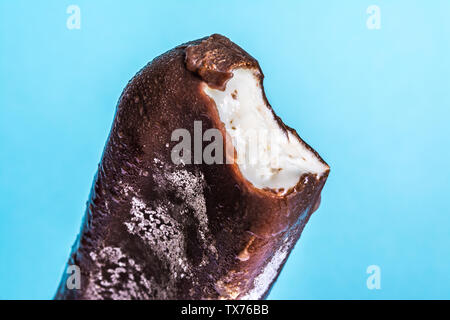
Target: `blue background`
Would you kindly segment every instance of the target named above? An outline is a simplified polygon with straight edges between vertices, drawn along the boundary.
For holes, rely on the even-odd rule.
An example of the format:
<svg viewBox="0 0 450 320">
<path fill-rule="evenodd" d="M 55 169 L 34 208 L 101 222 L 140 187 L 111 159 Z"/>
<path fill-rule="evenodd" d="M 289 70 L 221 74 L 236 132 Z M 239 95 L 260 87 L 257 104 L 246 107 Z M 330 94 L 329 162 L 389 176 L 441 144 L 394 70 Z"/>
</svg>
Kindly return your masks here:
<svg viewBox="0 0 450 320">
<path fill-rule="evenodd" d="M 270 295 L 271 299 L 333 299 L 450 298 L 450 216 L 448 206 L 449 187 L 450 45 L 450 1 L 377 0 L 365 1 L 168 1 L 14 1 L 0 0 L 0 298 L 48 299 L 53 296 L 72 244 L 78 232 L 92 180 L 110 127 L 118 98 L 129 79 L 150 60 L 178 44 L 216 32 L 228 36 L 258 59 L 266 76 L 266 93 L 276 112 L 322 155 L 333 169 L 323 192 L 321 208 L 311 219 Z M 81 9 L 81 30 L 70 30 L 66 28 L 67 6 L 76 3 Z M 381 30 L 368 30 L 366 8 L 373 3 L 381 8 Z M 368 290 L 366 269 L 370 264 L 381 267 L 381 290 Z"/>
</svg>

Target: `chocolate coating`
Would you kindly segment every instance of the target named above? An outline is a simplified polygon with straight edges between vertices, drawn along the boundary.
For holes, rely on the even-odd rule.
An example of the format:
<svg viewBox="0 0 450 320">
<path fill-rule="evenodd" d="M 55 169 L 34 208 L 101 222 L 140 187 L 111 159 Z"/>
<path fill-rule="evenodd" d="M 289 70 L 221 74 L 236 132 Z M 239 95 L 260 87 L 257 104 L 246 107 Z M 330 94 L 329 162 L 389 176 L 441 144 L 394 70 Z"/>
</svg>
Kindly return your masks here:
<svg viewBox="0 0 450 320">
<path fill-rule="evenodd" d="M 171 149 L 177 142 L 171 142 L 171 134 L 175 129 L 186 128 L 193 134 L 193 121 L 202 121 L 203 129 L 217 128 L 226 133 L 215 104 L 202 90 L 204 83 L 223 90 L 235 67 L 257 68 L 261 73 L 261 87 L 263 78 L 258 62 L 242 49 L 225 37 L 215 34 L 209 37 L 183 44 L 154 59 L 129 82 L 119 100 L 113 125 L 96 174 L 80 232 L 72 249 L 68 264 L 80 266 L 81 273 L 81 289 L 67 289 L 66 282 L 69 275 L 65 272 L 56 294 L 55 299 L 216 299 L 265 298 L 310 217 L 320 201 L 320 193 L 327 178 L 328 172 L 319 179 L 312 175 L 303 175 L 296 186 L 284 197 L 267 190 L 258 189 L 242 177 L 237 164 L 197 164 L 175 165 L 171 159 Z M 283 130 L 289 130 L 298 136 L 294 130 L 286 126 L 276 117 Z"/>
</svg>

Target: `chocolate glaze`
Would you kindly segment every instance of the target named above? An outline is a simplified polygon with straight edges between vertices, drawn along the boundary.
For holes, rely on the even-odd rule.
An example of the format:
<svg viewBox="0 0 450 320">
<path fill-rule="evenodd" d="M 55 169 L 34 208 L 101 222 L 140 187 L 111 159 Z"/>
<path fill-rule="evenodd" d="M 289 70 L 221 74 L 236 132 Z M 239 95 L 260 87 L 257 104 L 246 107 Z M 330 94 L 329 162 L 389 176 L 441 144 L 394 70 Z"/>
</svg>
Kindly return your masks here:
<svg viewBox="0 0 450 320">
<path fill-rule="evenodd" d="M 56 294 L 55 299 L 216 299 L 265 298 L 313 211 L 317 209 L 320 199 L 320 193 L 327 178 L 328 172 L 319 179 L 312 175 L 304 175 L 287 195 L 281 196 L 269 190 L 258 189 L 244 179 L 236 164 L 200 164 L 174 165 L 170 156 L 172 148 L 177 143 L 170 140 L 174 129 L 187 128 L 192 134 L 194 121 L 202 121 L 203 129 L 218 128 L 225 133 L 214 102 L 201 91 L 204 83 L 223 90 L 235 67 L 247 67 L 259 70 L 262 87 L 263 75 L 257 61 L 226 37 L 215 35 L 181 45 L 156 58 L 146 66 L 128 83 L 119 100 L 114 121 L 94 181 L 80 232 L 70 254 L 68 265 L 78 265 L 81 271 L 81 289 L 69 290 L 65 284 L 69 276 L 65 271 Z M 275 117 L 282 128 L 298 134 Z M 276 258 L 278 262 L 266 268 Z M 307 148 L 318 154 L 301 140 Z"/>
<path fill-rule="evenodd" d="M 210 87 L 225 89 L 226 81 L 232 77 L 232 70 L 240 67 L 260 69 L 257 61 L 246 52 L 227 38 L 217 34 L 214 34 L 209 37 L 203 39 L 199 42 L 187 46 L 186 51 L 186 56 L 185 60 L 187 69 L 198 74 Z"/>
</svg>

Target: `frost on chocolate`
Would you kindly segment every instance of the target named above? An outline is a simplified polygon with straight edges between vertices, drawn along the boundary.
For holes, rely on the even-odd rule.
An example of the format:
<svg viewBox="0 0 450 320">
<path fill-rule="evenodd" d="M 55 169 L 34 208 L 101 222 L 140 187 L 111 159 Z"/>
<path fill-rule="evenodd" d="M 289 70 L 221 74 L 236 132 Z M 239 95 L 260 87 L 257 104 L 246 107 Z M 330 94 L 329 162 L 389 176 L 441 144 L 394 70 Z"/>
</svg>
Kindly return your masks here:
<svg viewBox="0 0 450 320">
<path fill-rule="evenodd" d="M 167 168 L 160 160 L 155 158 L 154 162 L 156 169 L 153 174 L 153 178 L 163 196 L 157 199 L 145 199 L 136 192 L 131 199 L 130 220 L 123 222 L 129 233 L 138 237 L 148 245 L 158 258 L 167 266 L 174 281 L 183 277 L 191 278 L 194 268 L 204 266 L 208 263 L 207 252 L 217 255 L 215 244 L 208 227 L 208 222 L 204 192 L 205 183 L 203 175 L 199 172 L 190 172 L 180 167 L 174 171 Z M 186 253 L 186 249 L 188 245 L 186 237 L 188 223 L 194 224 L 197 235 L 203 254 L 201 261 L 195 264 L 190 260 Z"/>
<path fill-rule="evenodd" d="M 105 247 L 97 253 L 91 251 L 90 256 L 95 266 L 93 273 L 90 276 L 85 298 L 90 299 L 104 299 L 123 300 L 156 298 L 163 299 L 167 299 L 167 292 L 155 285 L 153 279 L 148 279 L 144 274 L 141 266 L 135 262 L 135 260 L 126 256 L 119 247 Z"/>
<path fill-rule="evenodd" d="M 179 223 L 168 214 L 168 207 L 163 204 L 156 205 L 153 210 L 149 207 L 139 198 L 133 197 L 132 199 L 131 218 L 130 222 L 124 222 L 130 234 L 137 235 L 149 245 L 156 254 L 160 260 L 166 260 L 169 266 L 170 271 L 175 277 L 179 276 L 183 277 L 188 270 L 186 258 L 184 254 L 184 237 L 181 231 L 182 229 Z"/>
<path fill-rule="evenodd" d="M 182 214 L 187 214 L 190 209 L 193 213 L 198 223 L 198 234 L 204 249 L 214 253 L 217 257 L 217 252 L 214 241 L 211 236 L 208 226 L 208 219 L 206 211 L 206 205 L 205 198 L 203 193 L 205 184 L 204 178 L 202 173 L 194 174 L 185 170 L 181 170 L 165 174 L 167 181 L 175 188 L 177 193 L 182 200 L 184 200 L 185 206 L 182 210 Z M 202 264 L 206 263 L 204 258 Z"/>
</svg>

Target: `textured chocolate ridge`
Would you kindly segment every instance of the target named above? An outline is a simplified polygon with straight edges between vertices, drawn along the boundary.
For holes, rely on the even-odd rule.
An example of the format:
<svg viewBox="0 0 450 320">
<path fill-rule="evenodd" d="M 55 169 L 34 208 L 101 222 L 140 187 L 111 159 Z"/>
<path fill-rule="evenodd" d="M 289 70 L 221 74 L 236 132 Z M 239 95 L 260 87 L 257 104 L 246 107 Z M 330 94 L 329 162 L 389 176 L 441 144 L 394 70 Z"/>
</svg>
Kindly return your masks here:
<svg viewBox="0 0 450 320">
<path fill-rule="evenodd" d="M 240 68 L 255 68 L 260 70 L 259 66 L 256 60 L 238 46 L 225 37 L 217 34 L 214 34 L 207 38 L 203 39 L 200 43 L 187 46 L 186 51 L 186 63 L 187 69 L 198 74 L 209 86 L 224 89 L 227 80 L 232 77 L 231 69 Z"/>
</svg>

